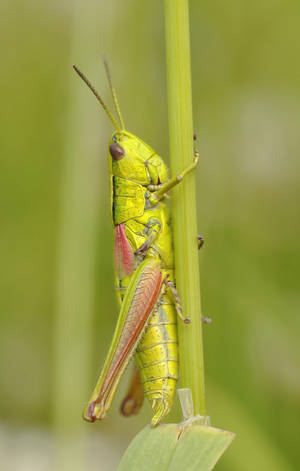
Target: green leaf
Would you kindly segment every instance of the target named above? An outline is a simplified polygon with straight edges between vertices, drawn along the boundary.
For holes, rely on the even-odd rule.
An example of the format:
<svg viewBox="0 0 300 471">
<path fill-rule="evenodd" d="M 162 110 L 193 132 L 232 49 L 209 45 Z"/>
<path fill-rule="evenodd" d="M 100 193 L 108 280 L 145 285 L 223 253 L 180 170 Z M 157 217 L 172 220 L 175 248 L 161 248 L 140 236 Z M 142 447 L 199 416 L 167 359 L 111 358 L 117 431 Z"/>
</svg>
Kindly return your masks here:
<svg viewBox="0 0 300 471">
<path fill-rule="evenodd" d="M 183 430 L 176 424 L 162 425 L 156 428 L 145 427 L 133 440 L 126 451 L 116 471 L 132 471 L 136 470 L 141 471 L 208 471 L 212 469 L 234 438 L 234 434 L 230 432 L 211 427 L 199 425 L 193 425 Z"/>
</svg>

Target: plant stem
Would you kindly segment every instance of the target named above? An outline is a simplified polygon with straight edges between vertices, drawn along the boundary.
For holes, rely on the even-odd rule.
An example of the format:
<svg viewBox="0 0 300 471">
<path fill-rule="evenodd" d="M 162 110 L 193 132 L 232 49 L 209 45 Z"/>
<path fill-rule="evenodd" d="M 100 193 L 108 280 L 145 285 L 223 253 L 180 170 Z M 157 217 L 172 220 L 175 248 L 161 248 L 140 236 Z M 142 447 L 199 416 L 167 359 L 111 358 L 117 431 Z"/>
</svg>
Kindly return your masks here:
<svg viewBox="0 0 300 471">
<path fill-rule="evenodd" d="M 199 269 L 198 265 L 197 228 L 195 173 L 189 173 L 182 183 L 174 190 L 172 195 L 176 277 L 176 282 L 181 299 L 185 315 L 191 319 L 191 325 L 183 324 L 179 319 L 178 326 L 181 387 L 191 388 L 193 394 L 194 408 L 195 414 L 206 415 L 205 403 L 204 370 L 201 315 Z M 193 156 L 193 133 L 190 55 L 188 0 L 165 0 L 166 55 L 167 59 L 167 74 L 171 167 L 172 175 L 179 173 L 191 163 Z"/>
</svg>

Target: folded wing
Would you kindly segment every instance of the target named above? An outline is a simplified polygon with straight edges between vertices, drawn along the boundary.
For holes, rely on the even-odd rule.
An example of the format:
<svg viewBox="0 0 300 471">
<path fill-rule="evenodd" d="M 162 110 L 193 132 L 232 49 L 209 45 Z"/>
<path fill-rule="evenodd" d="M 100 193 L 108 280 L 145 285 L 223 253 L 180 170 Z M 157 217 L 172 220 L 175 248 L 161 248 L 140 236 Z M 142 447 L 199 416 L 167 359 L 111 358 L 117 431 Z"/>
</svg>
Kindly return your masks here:
<svg viewBox="0 0 300 471">
<path fill-rule="evenodd" d="M 137 346 L 139 341 L 145 330 L 147 323 L 161 292 L 162 284 L 162 274 L 160 268 L 159 263 L 153 259 L 146 259 L 139 266 L 133 275 L 122 304 L 120 314 L 110 349 L 101 375 L 90 400 L 84 411 L 83 416 L 86 420 L 92 422 L 102 419 L 109 408 L 118 384 L 125 369 Z"/>
</svg>

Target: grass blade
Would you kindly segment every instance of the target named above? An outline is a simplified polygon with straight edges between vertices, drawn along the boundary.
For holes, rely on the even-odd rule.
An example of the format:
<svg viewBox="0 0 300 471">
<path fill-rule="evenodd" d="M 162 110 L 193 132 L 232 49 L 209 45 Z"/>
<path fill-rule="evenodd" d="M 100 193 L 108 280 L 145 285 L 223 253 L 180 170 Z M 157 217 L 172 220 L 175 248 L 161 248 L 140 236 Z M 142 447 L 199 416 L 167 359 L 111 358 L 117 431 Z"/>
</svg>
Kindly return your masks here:
<svg viewBox="0 0 300 471">
<path fill-rule="evenodd" d="M 180 426 L 173 424 L 163 425 L 156 428 L 146 427 L 134 438 L 125 453 L 116 471 L 130 471 L 134 470 L 145 471 L 207 471 L 211 470 L 234 438 L 234 434 L 220 429 L 198 425 L 194 425 L 180 433 Z"/>
</svg>

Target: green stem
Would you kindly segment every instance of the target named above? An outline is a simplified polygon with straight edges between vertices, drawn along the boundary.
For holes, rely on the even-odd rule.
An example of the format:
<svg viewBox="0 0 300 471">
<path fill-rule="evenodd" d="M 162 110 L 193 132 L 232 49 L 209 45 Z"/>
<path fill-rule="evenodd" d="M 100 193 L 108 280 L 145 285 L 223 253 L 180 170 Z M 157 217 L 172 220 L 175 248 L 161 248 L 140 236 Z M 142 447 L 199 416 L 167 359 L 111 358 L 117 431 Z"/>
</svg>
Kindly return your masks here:
<svg viewBox="0 0 300 471">
<path fill-rule="evenodd" d="M 185 316 L 190 317 L 192 322 L 189 326 L 178 321 L 179 338 L 180 370 L 181 387 L 191 388 L 193 394 L 194 412 L 202 415 L 206 415 L 205 402 L 204 372 L 200 296 L 200 286 L 198 260 L 196 199 L 195 174 L 193 172 L 186 176 L 182 184 L 173 190 L 172 198 L 173 204 L 173 219 L 175 253 L 176 281 L 183 307 Z M 165 19 L 169 120 L 171 168 L 173 175 L 178 173 L 191 164 L 193 156 L 193 136 L 190 51 L 188 0 L 165 0 Z"/>
</svg>

